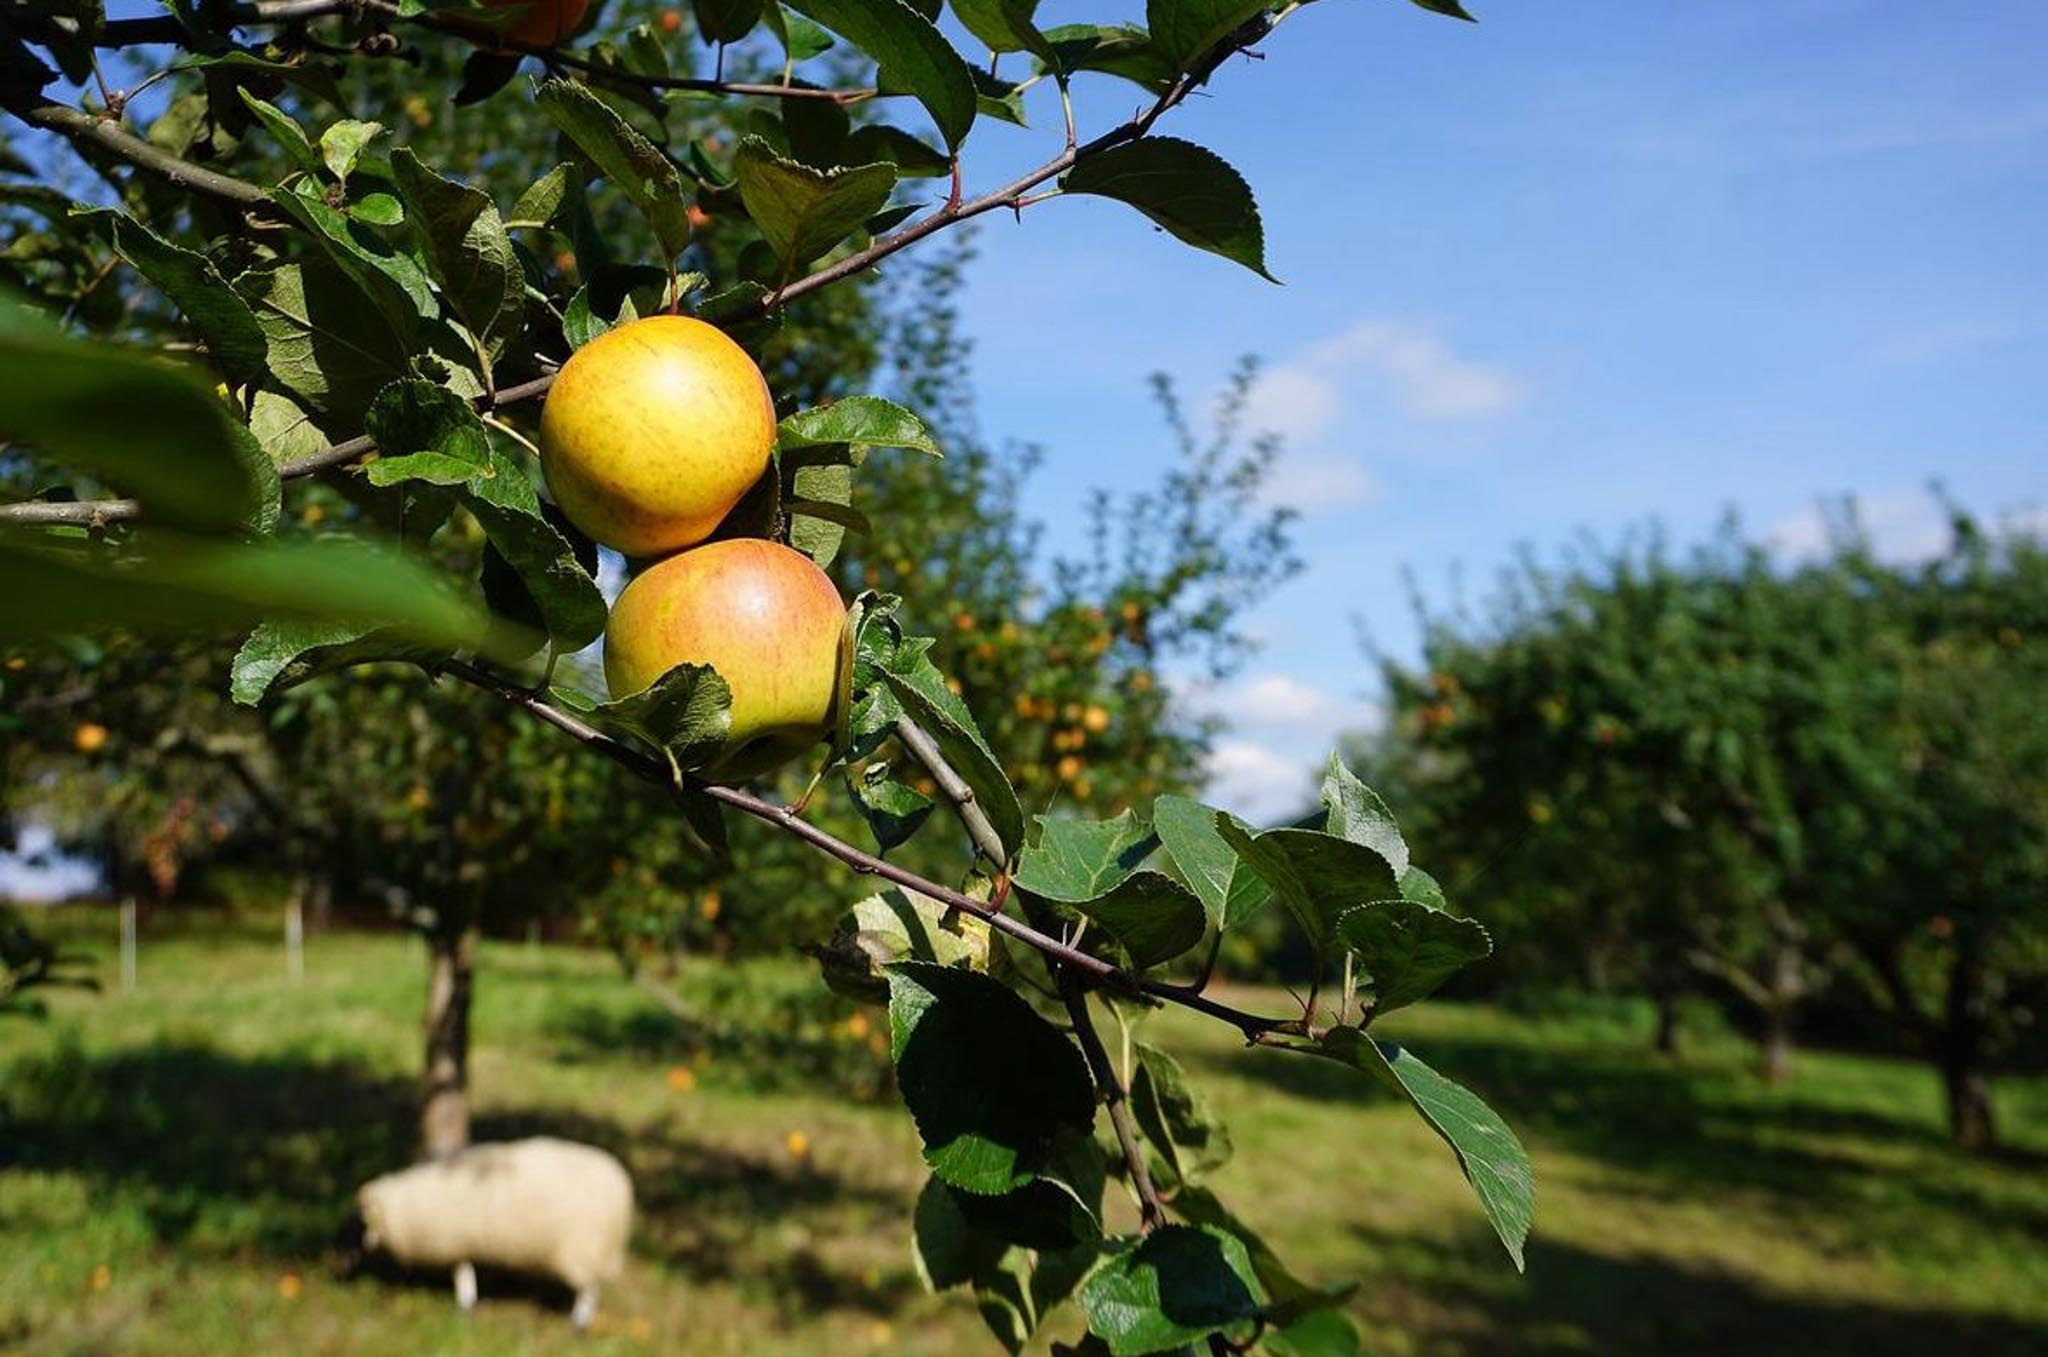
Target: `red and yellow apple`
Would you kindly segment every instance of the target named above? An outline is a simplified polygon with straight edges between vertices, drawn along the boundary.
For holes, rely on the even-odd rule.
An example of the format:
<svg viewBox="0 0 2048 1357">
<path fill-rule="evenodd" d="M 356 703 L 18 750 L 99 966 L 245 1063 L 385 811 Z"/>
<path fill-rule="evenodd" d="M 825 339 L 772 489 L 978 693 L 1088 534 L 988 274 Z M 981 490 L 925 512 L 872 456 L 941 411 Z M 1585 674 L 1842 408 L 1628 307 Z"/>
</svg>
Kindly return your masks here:
<svg viewBox="0 0 2048 1357">
<path fill-rule="evenodd" d="M 767 468 L 777 432 L 772 398 L 760 370 L 742 348 L 717 328 L 693 318 L 662 315 L 622 324 L 584 345 L 561 368 L 545 399 L 540 428 L 541 463 L 552 495 L 569 520 L 595 540 L 632 557 L 660 556 L 704 541 Z"/>
<path fill-rule="evenodd" d="M 759 775 L 804 752 L 831 733 L 840 693 L 841 638 L 847 612 L 834 584 L 810 558 L 786 546 L 759 539 L 723 539 L 672 556 L 635 577 L 615 603 L 605 632 L 605 670 L 613 700 L 644 690 L 665 672 L 684 662 L 712 666 L 731 688 L 730 725 L 725 750 L 704 773 L 714 779 L 736 781 Z"/>
<path fill-rule="evenodd" d="M 556 46 L 571 36 L 581 22 L 589 6 L 589 0 L 487 0 L 492 8 L 507 8 L 524 4 L 524 12 L 508 26 L 497 32 L 502 38 L 535 46 Z"/>
</svg>

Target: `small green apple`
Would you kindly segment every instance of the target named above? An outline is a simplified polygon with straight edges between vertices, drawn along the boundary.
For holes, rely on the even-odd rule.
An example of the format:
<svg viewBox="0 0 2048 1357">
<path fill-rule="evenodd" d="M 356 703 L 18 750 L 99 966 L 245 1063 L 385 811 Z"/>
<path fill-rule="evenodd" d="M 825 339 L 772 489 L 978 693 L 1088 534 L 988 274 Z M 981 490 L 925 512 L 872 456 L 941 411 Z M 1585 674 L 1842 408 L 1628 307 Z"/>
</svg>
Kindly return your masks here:
<svg viewBox="0 0 2048 1357">
<path fill-rule="evenodd" d="M 758 539 L 724 539 L 684 551 L 646 570 L 627 586 L 612 609 L 606 631 L 605 668 L 613 700 L 641 691 L 679 663 L 713 666 L 731 689 L 731 723 L 724 753 L 704 773 L 719 781 L 739 781 L 767 772 L 810 748 L 831 733 L 840 689 L 841 642 L 847 610 L 832 582 L 809 557 L 780 544 Z"/>
<path fill-rule="evenodd" d="M 540 452 L 549 490 L 569 520 L 596 541 L 634 557 L 658 556 L 703 542 L 766 470 L 777 434 L 772 398 L 760 370 L 743 349 L 718 329 L 694 318 L 662 315 L 628 322 L 587 343 L 563 365 L 548 393 L 541 417 Z"/>
</svg>

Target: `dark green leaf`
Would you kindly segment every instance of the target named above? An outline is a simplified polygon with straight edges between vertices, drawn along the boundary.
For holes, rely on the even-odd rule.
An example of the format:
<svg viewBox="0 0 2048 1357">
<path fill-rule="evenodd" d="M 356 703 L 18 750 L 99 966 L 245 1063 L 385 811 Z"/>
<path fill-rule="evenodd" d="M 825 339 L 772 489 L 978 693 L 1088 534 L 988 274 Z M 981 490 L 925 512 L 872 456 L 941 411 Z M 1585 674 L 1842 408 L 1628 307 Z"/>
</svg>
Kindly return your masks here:
<svg viewBox="0 0 2048 1357">
<path fill-rule="evenodd" d="M 778 446 L 784 450 L 843 443 L 863 447 L 894 447 L 921 452 L 934 456 L 942 455 L 926 426 L 915 415 L 895 403 L 877 396 L 855 395 L 787 416 L 778 427 Z"/>
<path fill-rule="evenodd" d="M 789 516 L 790 546 L 813 558 L 821 567 L 828 566 L 837 554 L 848 528 L 866 534 L 868 526 L 864 517 L 851 507 L 851 468 L 843 463 L 796 466 L 792 471 L 789 496 L 785 507 Z"/>
<path fill-rule="evenodd" d="M 450 655 L 450 646 L 422 644 L 400 630 L 370 627 L 355 623 L 327 621 L 263 622 L 240 646 L 231 668 L 231 697 L 238 703 L 254 706 L 272 695 L 326 673 L 360 664 L 394 661 L 429 665 Z"/>
<path fill-rule="evenodd" d="M 1177 1348 L 1244 1325 L 1258 1316 L 1261 1309 L 1256 1280 L 1242 1242 L 1215 1227 L 1167 1225 L 1106 1259 L 1080 1286 L 1080 1300 L 1092 1332 L 1106 1340 L 1113 1357 L 1133 1357 Z"/>
<path fill-rule="evenodd" d="M 528 187 L 517 200 L 506 223 L 508 229 L 513 226 L 528 227 L 552 224 L 569 196 L 572 167 L 566 163 L 557 166 Z"/>
<path fill-rule="evenodd" d="M 1376 850 L 1316 831 L 1286 828 L 1251 834 L 1234 819 L 1219 813 L 1214 822 L 1217 830 L 1296 919 L 1319 956 L 1327 954 L 1333 942 L 1337 917 L 1356 905 L 1397 894 L 1390 868 Z"/>
<path fill-rule="evenodd" d="M 972 1284 L 996 1265 L 1008 1248 L 1004 1243 L 973 1228 L 960 1208 L 961 1196 L 936 1176 L 928 1179 L 916 1203 L 913 1220 L 915 1264 L 925 1284 L 934 1291 Z"/>
<path fill-rule="evenodd" d="M 392 169 L 410 211 L 413 228 L 424 246 L 428 265 L 449 304 L 487 354 L 495 358 L 519 334 L 525 311 L 525 276 L 496 208 L 485 193 L 441 176 L 423 166 L 409 148 L 399 148 L 392 157 Z"/>
<path fill-rule="evenodd" d="M 990 929 L 984 921 L 954 910 L 919 893 L 894 887 L 857 902 L 839 921 L 829 944 L 812 952 L 820 961 L 826 982 L 835 992 L 863 1002 L 886 1003 L 888 996 L 886 968 L 902 961 L 921 961 L 986 971 L 991 963 Z"/>
<path fill-rule="evenodd" d="M 784 49 L 787 59 L 792 63 L 803 62 L 828 50 L 835 44 L 831 34 L 804 16 L 788 14 L 776 0 L 766 0 L 763 12 L 766 23 Z"/>
<path fill-rule="evenodd" d="M 1224 929 L 1235 927 L 1256 912 L 1271 896 L 1268 887 L 1219 834 L 1214 826 L 1220 812 L 1190 798 L 1169 795 L 1156 798 L 1153 805 L 1153 829 L 1178 876 L 1201 900 L 1213 926 Z"/>
<path fill-rule="evenodd" d="M 1271 1329 L 1262 1341 L 1262 1349 L 1274 1357 L 1365 1357 L 1355 1325 L 1347 1315 L 1333 1307 L 1315 1310 L 1282 1327 Z"/>
<path fill-rule="evenodd" d="M 1142 970 L 1180 956 L 1200 942 L 1207 929 L 1206 912 L 1198 899 L 1183 884 L 1160 872 L 1138 871 L 1095 899 L 1071 903 L 1068 908 L 1101 926 L 1127 954 L 1133 968 Z M 1020 882 L 1020 889 L 1030 890 Z"/>
<path fill-rule="evenodd" d="M 247 299 L 268 342 L 267 365 L 277 384 L 307 410 L 330 417 L 337 426 L 354 426 L 381 387 L 407 375 L 417 327 L 400 325 L 379 308 L 364 305 L 362 294 L 339 270 L 319 260 L 299 264 L 282 264 L 246 272 L 236 279 L 237 290 Z"/>
<path fill-rule="evenodd" d="M 743 39 L 760 21 L 763 11 L 763 0 L 691 0 L 700 35 L 708 43 L 732 43 Z"/>
<path fill-rule="evenodd" d="M 992 1273 L 979 1280 L 974 1291 L 977 1306 L 985 1323 L 1013 1357 L 1024 1348 L 1054 1308 L 1065 1301 L 1096 1261 L 1101 1246 L 1092 1242 L 1057 1251 L 1041 1252 L 1013 1247 L 1005 1253 Z"/>
<path fill-rule="evenodd" d="M 1233 1146 L 1226 1127 L 1209 1103 L 1191 1087 L 1181 1066 L 1166 1052 L 1139 1042 L 1133 1047 L 1138 1063 L 1130 1091 L 1132 1111 L 1148 1143 L 1157 1151 L 1167 1170 L 1166 1187 L 1173 1188 L 1198 1182 L 1231 1159 Z"/>
<path fill-rule="evenodd" d="M 1155 842 L 1149 830 L 1128 809 L 1112 820 L 1094 821 L 1052 816 L 1034 817 L 1041 828 L 1040 839 L 1021 854 L 1015 876 L 1017 885 L 1046 899 L 1072 903 L 1097 898 L 1130 877 L 1151 850 Z"/>
<path fill-rule="evenodd" d="M 479 49 L 470 53 L 464 63 L 462 80 L 451 100 L 456 106 L 469 106 L 483 101 L 505 88 L 517 74 L 523 55 L 517 52 Z"/>
<path fill-rule="evenodd" d="M 1329 759 L 1321 789 L 1321 801 L 1326 810 L 1326 832 L 1371 847 L 1385 858 L 1397 879 L 1409 868 L 1409 851 L 1392 814 L 1381 798 L 1355 776 L 1334 752 Z"/>
<path fill-rule="evenodd" d="M 1204 54 L 1270 7 L 1271 0 L 1147 0 L 1147 24 L 1153 48 L 1179 72 L 1194 69 Z"/>
<path fill-rule="evenodd" d="M 961 1214 L 972 1228 L 1005 1244 L 1052 1251 L 1101 1239 L 1100 1217 L 1106 1170 L 1102 1151 L 1091 1135 L 1069 1129 L 1059 1136 L 1049 1160 L 1036 1180 L 1001 1195 L 985 1196 L 955 1191 Z"/>
<path fill-rule="evenodd" d="M 108 210 L 93 210 L 80 215 L 106 225 L 114 250 L 169 298 L 191 324 L 207 347 L 208 355 L 229 382 L 238 385 L 259 381 L 265 372 L 266 338 L 247 302 L 227 282 L 205 255 L 171 244 L 127 216 Z"/>
<path fill-rule="evenodd" d="M 276 471 L 217 394 L 193 375 L 121 347 L 69 339 L 25 309 L 0 298 L 0 443 L 20 444 L 52 462 L 84 472 L 141 501 L 147 513 L 159 522 L 205 529 L 267 523 L 276 508 Z"/>
<path fill-rule="evenodd" d="M 1472 920 L 1456 917 L 1407 899 L 1375 901 L 1344 912 L 1337 920 L 1337 938 L 1357 955 L 1372 990 L 1370 1012 L 1375 1017 L 1424 999 L 1457 971 L 1491 953 L 1491 943 L 1484 928 Z"/>
<path fill-rule="evenodd" d="M 710 761 L 722 753 L 730 721 L 731 692 L 723 679 L 709 666 L 683 664 L 669 670 L 645 690 L 588 709 L 590 717 L 605 730 L 631 736 L 668 756 L 679 770 L 687 772 Z"/>
<path fill-rule="evenodd" d="M 1448 904 L 1444 892 L 1433 876 L 1419 868 L 1410 865 L 1401 875 L 1399 881 L 1400 894 L 1403 898 L 1425 905 L 1434 910 L 1447 910 Z"/>
<path fill-rule="evenodd" d="M 78 537 L 15 529 L 0 530 L 0 574 L 9 584 L 0 594 L 0 634 L 18 638 L 127 629 L 164 635 L 244 628 L 266 621 L 328 619 L 397 627 L 420 642 L 462 648 L 476 645 L 484 633 L 482 615 L 454 596 L 433 572 L 398 554 L 338 539 L 304 542 L 237 542 L 186 534 L 175 530 L 142 528 L 116 550 Z"/>
<path fill-rule="evenodd" d="M 949 149 L 956 152 L 969 131 L 976 113 L 976 96 L 971 69 L 926 17 L 899 0 L 783 0 L 784 8 L 799 11 L 847 39 L 877 61 L 889 81 L 908 91 L 925 107 Z"/>
<path fill-rule="evenodd" d="M 247 51 L 234 50 L 214 55 L 191 56 L 181 62 L 182 68 L 206 70 L 210 75 L 225 75 L 234 81 L 239 89 L 243 80 L 264 85 L 280 80 L 312 93 L 340 112 L 347 113 L 347 107 L 332 70 L 326 65 L 311 61 L 284 61 L 272 60 Z"/>
<path fill-rule="evenodd" d="M 1011 989 L 982 974 L 920 962 L 906 962 L 889 971 L 892 1048 L 901 1092 L 923 1140 L 926 1161 L 940 1178 L 961 1190 L 991 1196 L 1031 1182 L 1050 1163 L 1062 1131 L 1088 1132 L 1094 1117 L 1095 1091 L 1078 1049 Z"/>
<path fill-rule="evenodd" d="M 398 252 L 351 221 L 345 213 L 327 205 L 322 199 L 288 190 L 272 190 L 272 202 L 303 227 L 324 250 L 327 257 L 391 322 L 395 330 L 406 331 L 424 319 L 436 317 L 440 313 L 425 271 L 411 256 Z"/>
<path fill-rule="evenodd" d="M 932 736 L 947 760 L 968 784 L 1006 849 L 1014 855 L 1023 838 L 1023 813 L 1015 792 L 968 709 L 949 688 L 926 654 L 932 642 L 926 637 L 906 639 L 878 663 L 876 672 L 908 715 Z"/>
<path fill-rule="evenodd" d="M 1061 68 L 1071 71 L 1096 71 L 1123 77 L 1154 93 L 1164 92 L 1176 75 L 1173 64 L 1152 46 L 1147 32 L 1133 25 L 1068 24 L 1044 31 Z"/>
<path fill-rule="evenodd" d="M 1476 23 L 1474 16 L 1463 7 L 1459 0 L 1411 0 L 1412 3 L 1424 9 L 1438 14 Z"/>
<path fill-rule="evenodd" d="M 565 308 L 563 322 L 564 336 L 572 348 L 579 348 L 616 326 L 652 313 L 652 308 L 644 312 L 632 294 L 637 291 L 643 293 L 664 288 L 668 276 L 661 270 L 642 265 L 625 266 L 607 264 L 593 270 Z"/>
<path fill-rule="evenodd" d="M 976 97 L 976 109 L 980 115 L 991 117 L 1022 127 L 1029 126 L 1023 103 L 1024 83 L 1006 80 L 993 75 L 977 66 L 971 73 Z"/>
<path fill-rule="evenodd" d="M 237 91 L 244 103 L 279 143 L 289 159 L 304 173 L 317 177 L 325 170 L 325 161 L 299 124 L 275 106 L 249 93 L 247 89 L 238 87 Z"/>
<path fill-rule="evenodd" d="M 771 247 L 785 275 L 825 253 L 861 227 L 866 219 L 886 204 L 897 180 L 895 166 L 884 163 L 836 170 L 819 170 L 779 156 L 759 137 L 744 138 L 735 154 L 734 167 L 745 209 Z"/>
<path fill-rule="evenodd" d="M 1244 1243 L 1255 1274 L 1270 1300 L 1266 1317 L 1273 1324 L 1285 1324 L 1295 1317 L 1341 1304 L 1359 1289 L 1355 1283 L 1332 1287 L 1314 1285 L 1300 1278 L 1283 1262 L 1264 1239 L 1224 1206 L 1209 1188 L 1186 1184 L 1172 1196 L 1171 1210 L 1190 1224 L 1219 1228 Z"/>
<path fill-rule="evenodd" d="M 888 775 L 889 771 L 884 765 L 873 765 L 857 776 L 848 772 L 848 789 L 875 838 L 878 852 L 884 855 L 913 836 L 929 816 L 934 805 L 930 798 Z"/>
<path fill-rule="evenodd" d="M 1487 1216 L 1519 1271 L 1524 1267 L 1523 1247 L 1531 1225 L 1533 1206 L 1533 1175 L 1527 1154 L 1510 1129 L 1477 1095 L 1439 1074 L 1396 1043 L 1377 1042 L 1353 1027 L 1338 1027 L 1323 1036 L 1317 1051 L 1366 1072 L 1414 1105 L 1431 1127 L 1453 1149 Z"/>
<path fill-rule="evenodd" d="M 1070 170 L 1060 183 L 1066 192 L 1103 196 L 1129 204 L 1181 241 L 1239 263 L 1273 282 L 1263 259 L 1263 230 L 1256 204 L 1242 177 L 1213 151 L 1173 138 L 1149 136 L 1090 155 Z"/>
<path fill-rule="evenodd" d="M 691 239 L 680 174 L 672 162 L 584 86 L 555 78 L 542 83 L 534 96 L 544 115 L 573 142 L 615 189 L 627 195 L 647 218 L 663 249 L 663 265 L 670 265 Z"/>
<path fill-rule="evenodd" d="M 370 192 L 350 200 L 344 207 L 345 214 L 352 220 L 378 227 L 396 227 L 406 220 L 404 208 L 396 197 L 382 192 Z"/>
<path fill-rule="evenodd" d="M 1047 61 L 1056 61 L 1056 56 L 1044 35 L 1037 29 L 1033 17 L 1039 0 L 953 0 L 953 9 L 963 26 L 994 53 L 1029 51 Z"/>
<path fill-rule="evenodd" d="M 941 177 L 950 173 L 950 162 L 944 154 L 911 134 L 888 124 L 870 123 L 855 129 L 848 138 L 842 152 L 844 162 L 851 164 L 889 163 L 895 166 L 900 177 Z M 871 221 L 868 228 L 872 234 L 874 228 Z"/>
</svg>

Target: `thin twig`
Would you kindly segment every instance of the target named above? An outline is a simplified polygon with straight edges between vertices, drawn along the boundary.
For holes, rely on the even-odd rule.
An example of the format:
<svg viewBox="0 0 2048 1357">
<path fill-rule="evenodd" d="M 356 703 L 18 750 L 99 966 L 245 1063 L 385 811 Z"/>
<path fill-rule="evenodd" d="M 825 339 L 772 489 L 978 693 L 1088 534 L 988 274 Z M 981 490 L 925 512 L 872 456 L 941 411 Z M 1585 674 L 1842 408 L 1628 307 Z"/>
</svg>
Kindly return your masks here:
<svg viewBox="0 0 2048 1357">
<path fill-rule="evenodd" d="M 1087 1006 L 1087 997 L 1078 977 L 1069 967 L 1060 967 L 1060 993 L 1076 1037 L 1104 1105 L 1140 1204 L 1140 1233 L 1148 1233 L 1165 1222 L 1164 1210 L 1130 1114 L 1128 1093 L 1096 1031 Z"/>
<path fill-rule="evenodd" d="M 949 801 L 980 854 L 999 869 L 1007 866 L 1007 854 L 1000 837 L 977 800 L 974 791 L 944 757 L 931 736 L 906 715 L 894 722 L 894 733 L 907 752 L 926 768 Z"/>
<path fill-rule="evenodd" d="M 802 840 L 862 874 L 876 876 L 976 918 L 1105 989 L 1175 1004 L 1230 1023 L 1251 1043 L 1295 1028 L 1291 1021 L 1246 1012 L 1202 996 L 1178 993 L 1050 936 L 974 898 L 858 849 L 795 815 L 792 810 L 733 787 L 689 779 L 688 789 L 767 823 Z M 438 666 L 439 672 L 473 685 L 523 710 L 652 783 L 674 790 L 676 782 L 668 763 L 598 730 L 578 715 L 555 706 L 537 694 L 464 661 L 448 660 Z"/>
<path fill-rule="evenodd" d="M 270 219 L 282 219 L 264 188 L 193 164 L 125 131 L 116 117 L 97 115 L 50 101 L 38 99 L 8 106 L 8 111 L 33 126 L 58 133 L 76 141 L 90 142 L 138 167 L 158 175 L 174 185 L 228 202 Z"/>
</svg>

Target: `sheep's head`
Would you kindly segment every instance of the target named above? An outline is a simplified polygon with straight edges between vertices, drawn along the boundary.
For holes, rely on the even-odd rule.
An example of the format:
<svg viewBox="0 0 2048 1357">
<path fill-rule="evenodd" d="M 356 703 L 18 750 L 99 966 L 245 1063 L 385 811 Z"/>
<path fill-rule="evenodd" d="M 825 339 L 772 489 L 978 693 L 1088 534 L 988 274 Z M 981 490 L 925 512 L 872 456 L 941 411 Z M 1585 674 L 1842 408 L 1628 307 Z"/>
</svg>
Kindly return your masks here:
<svg viewBox="0 0 2048 1357">
<path fill-rule="evenodd" d="M 342 1273 L 353 1273 L 360 1268 L 368 1256 L 376 1252 L 382 1244 L 380 1203 L 370 1189 L 366 1184 L 357 1194 L 355 1205 L 337 1232 L 333 1247 Z"/>
</svg>

